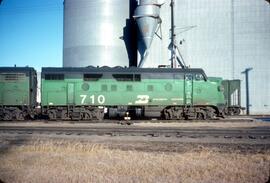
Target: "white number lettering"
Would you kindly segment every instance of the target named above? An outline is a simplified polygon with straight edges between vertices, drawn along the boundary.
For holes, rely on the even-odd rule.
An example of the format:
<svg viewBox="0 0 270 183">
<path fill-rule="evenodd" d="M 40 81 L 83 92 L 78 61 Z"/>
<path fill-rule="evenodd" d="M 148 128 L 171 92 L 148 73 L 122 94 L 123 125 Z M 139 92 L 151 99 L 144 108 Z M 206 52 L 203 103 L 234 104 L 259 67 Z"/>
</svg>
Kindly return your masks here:
<svg viewBox="0 0 270 183">
<path fill-rule="evenodd" d="M 104 104 L 105 102 L 105 97 L 103 95 L 99 95 L 97 99 L 98 99 L 98 103 L 100 104 Z"/>
<path fill-rule="evenodd" d="M 93 104 L 95 103 L 95 96 L 93 95 L 91 96 L 90 97 L 92 105 Z"/>
<path fill-rule="evenodd" d="M 100 104 L 104 104 L 105 102 L 105 96 L 101 95 L 100 94 L 97 98 L 97 102 Z M 87 103 L 86 98 L 87 100 L 87 95 L 80 95 L 81 99 L 81 104 L 85 104 L 86 101 Z M 95 95 L 92 95 L 89 97 L 90 99 L 91 104 L 95 104 Z"/>
<path fill-rule="evenodd" d="M 80 95 L 81 99 L 82 97 L 81 104 L 84 104 L 85 100 L 87 96 L 88 95 Z"/>
<path fill-rule="evenodd" d="M 135 104 L 147 104 L 149 101 L 149 96 L 147 95 L 138 95 L 137 98 L 139 100 L 135 101 Z"/>
</svg>

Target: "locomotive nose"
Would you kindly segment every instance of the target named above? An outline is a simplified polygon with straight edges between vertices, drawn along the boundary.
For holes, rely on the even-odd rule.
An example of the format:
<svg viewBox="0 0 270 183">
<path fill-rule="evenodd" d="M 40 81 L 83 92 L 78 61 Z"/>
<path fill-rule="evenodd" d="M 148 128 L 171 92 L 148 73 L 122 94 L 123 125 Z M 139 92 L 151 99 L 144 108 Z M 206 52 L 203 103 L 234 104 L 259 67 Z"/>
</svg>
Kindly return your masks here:
<svg viewBox="0 0 270 183">
<path fill-rule="evenodd" d="M 224 87 L 225 86 L 222 85 L 218 86 L 218 90 L 219 92 L 223 92 L 224 91 Z"/>
</svg>

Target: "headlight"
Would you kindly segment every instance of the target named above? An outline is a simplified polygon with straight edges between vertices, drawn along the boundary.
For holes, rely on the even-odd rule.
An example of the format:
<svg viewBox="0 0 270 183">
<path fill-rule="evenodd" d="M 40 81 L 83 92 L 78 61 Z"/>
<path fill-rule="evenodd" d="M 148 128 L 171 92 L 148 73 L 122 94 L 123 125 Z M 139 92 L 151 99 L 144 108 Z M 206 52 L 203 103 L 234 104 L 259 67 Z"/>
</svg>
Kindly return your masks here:
<svg viewBox="0 0 270 183">
<path fill-rule="evenodd" d="M 224 86 L 220 85 L 219 87 L 218 85 L 218 91 L 223 92 L 224 90 Z"/>
</svg>

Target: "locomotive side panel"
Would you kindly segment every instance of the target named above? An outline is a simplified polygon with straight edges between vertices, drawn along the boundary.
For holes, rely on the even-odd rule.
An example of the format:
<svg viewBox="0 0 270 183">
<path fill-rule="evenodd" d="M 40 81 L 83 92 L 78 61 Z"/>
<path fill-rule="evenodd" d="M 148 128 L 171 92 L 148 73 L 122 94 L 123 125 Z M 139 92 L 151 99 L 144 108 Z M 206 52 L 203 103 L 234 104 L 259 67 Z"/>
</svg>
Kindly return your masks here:
<svg viewBox="0 0 270 183">
<path fill-rule="evenodd" d="M 37 86 L 36 77 L 36 71 L 32 68 L 24 67 L 26 68 L 18 67 L 2 67 L 0 70 L 0 106 L 1 104 L 0 111 L 0 120 L 23 120 L 27 117 L 33 118 L 35 114 L 36 100 L 36 90 Z"/>
<path fill-rule="evenodd" d="M 205 105 L 220 106 L 224 105 L 224 96 L 223 91 L 221 87 L 221 84 L 222 78 L 218 78 L 208 77 L 208 80 L 206 81 L 195 75 L 194 76 L 194 84 L 193 93 L 194 93 L 193 97 L 194 101 L 194 105 Z"/>
<path fill-rule="evenodd" d="M 28 76 L 24 73 L 2 73 L 0 74 L 1 80 L 0 78 L 1 86 L 0 90 L 1 94 L 1 105 L 10 106 L 14 106 L 29 105 L 29 76 Z"/>
<path fill-rule="evenodd" d="M 147 73 L 145 74 L 122 74 L 108 73 L 90 74 L 78 73 L 74 74 L 68 73 L 55 74 L 51 73 L 52 74 L 43 74 L 42 83 L 42 106 L 63 106 L 67 105 L 86 106 L 122 106 L 120 105 L 135 106 L 160 105 L 164 106 L 171 105 L 184 105 L 183 84 L 183 79 L 184 77 L 177 73 L 177 76 L 168 74 L 163 80 L 163 75 L 155 75 Z M 98 74 L 100 78 L 95 78 Z"/>
</svg>

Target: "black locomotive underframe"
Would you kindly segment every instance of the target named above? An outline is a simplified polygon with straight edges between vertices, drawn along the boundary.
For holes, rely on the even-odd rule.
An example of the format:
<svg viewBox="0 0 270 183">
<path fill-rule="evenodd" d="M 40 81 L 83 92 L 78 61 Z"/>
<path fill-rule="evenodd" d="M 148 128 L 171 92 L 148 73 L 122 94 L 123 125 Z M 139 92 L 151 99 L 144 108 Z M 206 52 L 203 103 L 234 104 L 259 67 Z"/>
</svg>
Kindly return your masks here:
<svg viewBox="0 0 270 183">
<path fill-rule="evenodd" d="M 180 120 L 195 119 L 199 120 L 216 119 L 220 117 L 224 118 L 224 112 L 219 111 L 225 111 L 220 109 L 215 106 L 108 106 L 104 107 L 94 106 L 43 106 L 41 116 L 39 111 L 33 107 L 27 106 L 0 106 L 0 120 L 9 121 L 15 120 L 19 121 L 29 119 L 41 119 L 45 116 L 50 120 L 91 120 L 101 120 L 105 118 L 112 119 L 116 118 L 121 119 L 128 117 L 132 119 L 155 118 L 169 120 Z"/>
<path fill-rule="evenodd" d="M 47 106 L 42 108 L 42 114 L 48 117 L 49 120 L 101 120 L 105 118 L 112 119 L 118 118 L 119 119 L 125 119 L 126 116 L 129 119 L 133 119 L 154 118 L 170 120 L 179 120 L 196 119 L 201 120 L 212 119 L 216 119 L 220 117 L 224 118 L 224 113 L 216 107 L 214 106 L 108 106 L 104 107 L 94 106 Z"/>
<path fill-rule="evenodd" d="M 107 112 L 106 117 L 110 119 L 115 118 L 120 118 L 131 117 L 131 120 L 132 119 L 155 118 L 169 120 L 182 120 L 195 119 L 202 120 L 211 119 L 224 118 L 224 113 L 221 111 L 224 111 L 224 107 L 219 108 L 215 106 L 193 106 L 189 105 L 191 106 L 112 106 L 108 107 L 108 111 Z"/>
<path fill-rule="evenodd" d="M 104 117 L 104 112 L 103 108 L 96 106 L 46 106 L 48 107 L 43 107 L 42 112 L 43 115 L 47 116 L 49 120 L 102 120 Z"/>
<path fill-rule="evenodd" d="M 26 106 L 22 105 L 23 106 L 0 106 L 0 120 L 9 121 L 15 120 L 20 121 L 28 119 L 34 119 L 36 115 L 36 112 L 35 108 L 30 106 Z"/>
<path fill-rule="evenodd" d="M 240 115 L 241 111 L 246 109 L 238 105 L 234 105 L 232 106 L 228 106 L 225 110 L 225 114 L 229 116 L 235 116 Z"/>
<path fill-rule="evenodd" d="M 179 120 L 184 119 L 186 120 L 191 119 L 202 120 L 211 119 L 215 119 L 220 118 L 218 117 L 224 118 L 224 113 L 219 109 L 215 106 L 167 106 L 162 112 L 163 118 L 167 120 Z"/>
</svg>

